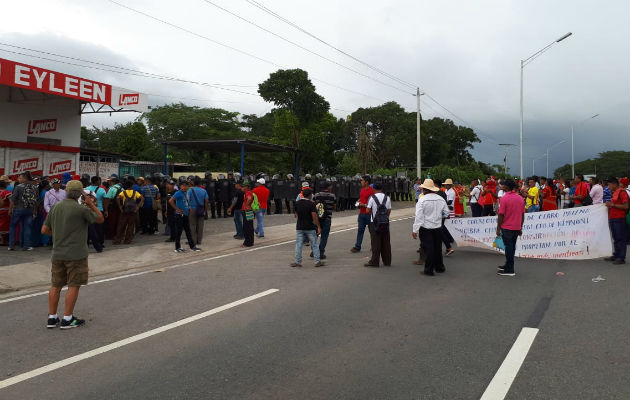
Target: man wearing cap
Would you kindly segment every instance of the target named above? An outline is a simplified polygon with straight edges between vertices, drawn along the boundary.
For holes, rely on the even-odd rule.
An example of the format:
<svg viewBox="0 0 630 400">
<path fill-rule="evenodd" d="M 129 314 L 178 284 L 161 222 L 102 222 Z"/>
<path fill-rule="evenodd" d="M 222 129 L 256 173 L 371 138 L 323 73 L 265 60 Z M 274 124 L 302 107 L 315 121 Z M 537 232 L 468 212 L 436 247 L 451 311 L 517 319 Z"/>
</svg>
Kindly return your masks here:
<svg viewBox="0 0 630 400">
<path fill-rule="evenodd" d="M 44 208 L 46 213 L 50 213 L 53 206 L 66 198 L 66 191 L 61 188 L 61 181 L 55 177 L 51 182 L 52 186 L 52 189 L 47 191 L 44 198 Z"/>
<path fill-rule="evenodd" d="M 268 200 L 270 192 L 268 188 L 265 185 L 265 179 L 260 177 L 257 181 L 257 185 L 252 191 L 257 197 L 260 205 L 260 209 L 256 213 L 255 215 L 257 223 L 255 230 L 255 232 L 259 238 L 264 238 L 264 216 L 267 212 Z"/>
<path fill-rule="evenodd" d="M 371 176 L 366 175 L 361 178 L 361 189 L 358 202 L 359 209 L 358 222 L 358 229 L 356 243 L 350 250 L 353 253 L 360 252 L 364 234 L 366 227 L 368 227 L 371 221 L 371 215 L 367 208 L 367 204 L 370 198 L 374 193 L 373 187 L 370 187 L 371 181 Z"/>
<path fill-rule="evenodd" d="M 83 187 L 80 181 L 72 180 L 66 184 L 66 198 L 55 205 L 48 215 L 41 230 L 41 234 L 52 235 L 53 240 L 52 259 L 52 282 L 49 294 L 49 313 L 47 323 L 47 328 L 54 328 L 60 325 L 60 329 L 68 329 L 81 326 L 86 322 L 73 315 L 74 309 L 78 297 L 80 286 L 88 284 L 88 258 L 87 235 L 89 223 L 103 223 L 104 219 L 102 214 L 89 196 L 84 196 Z M 57 311 L 61 290 L 66 284 L 68 288 L 65 298 L 65 311 L 62 321 L 58 319 Z M 78 203 L 79 199 L 83 199 L 83 206 Z"/>
<path fill-rule="evenodd" d="M 422 249 L 425 251 L 426 257 L 423 274 L 433 276 L 435 272 L 441 273 L 445 271 L 441 249 L 442 249 L 442 238 L 441 234 L 442 224 L 442 218 L 448 215 L 449 211 L 446 201 L 436 193 L 440 190 L 431 179 L 425 179 L 422 185 L 420 186 L 423 190 L 423 196 L 421 196 L 416 204 L 415 218 L 412 229 L 412 237 L 416 239 L 420 237 Z"/>
<path fill-rule="evenodd" d="M 251 205 L 253 201 L 254 197 L 253 193 L 250 189 L 250 185 L 249 181 L 244 181 L 241 186 L 241 189 L 243 193 L 243 203 L 241 209 L 243 213 L 243 230 L 244 242 L 241 247 L 250 247 L 254 245 L 254 228 L 253 224 L 254 216 Z"/>
</svg>

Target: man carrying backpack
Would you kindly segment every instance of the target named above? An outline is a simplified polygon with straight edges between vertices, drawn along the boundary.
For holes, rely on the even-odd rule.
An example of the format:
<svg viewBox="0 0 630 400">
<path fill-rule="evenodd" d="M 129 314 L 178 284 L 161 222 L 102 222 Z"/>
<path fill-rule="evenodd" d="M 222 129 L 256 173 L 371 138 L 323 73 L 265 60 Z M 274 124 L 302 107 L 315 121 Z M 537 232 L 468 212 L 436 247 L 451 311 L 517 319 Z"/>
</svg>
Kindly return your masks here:
<svg viewBox="0 0 630 400">
<path fill-rule="evenodd" d="M 381 257 L 385 266 L 391 266 L 391 250 L 390 235 L 389 218 L 391 211 L 391 200 L 387 195 L 382 192 L 382 182 L 374 182 L 373 187 L 374 193 L 370 197 L 367 204 L 367 209 L 371 217 L 371 222 L 368 226 L 371 239 L 372 256 L 369 262 L 363 265 L 366 267 L 378 267 Z"/>
<path fill-rule="evenodd" d="M 117 234 L 113 244 L 116 245 L 121 244 L 124 235 L 124 244 L 130 244 L 132 241 L 135 234 L 135 226 L 137 214 L 144 201 L 144 197 L 137 191 L 133 189 L 134 184 L 134 180 L 128 180 L 123 184 L 124 189 L 118 196 L 118 203 L 120 210 L 120 215 L 117 230 Z"/>
<path fill-rule="evenodd" d="M 313 197 L 313 202 L 315 203 L 321 228 L 321 234 L 319 244 L 320 260 L 326 259 L 325 250 L 331 227 L 332 217 L 332 213 L 336 208 L 337 199 L 335 195 L 330 192 L 331 186 L 329 182 L 325 181 L 320 184 L 320 189 L 322 190 Z"/>
<path fill-rule="evenodd" d="M 26 251 L 33 250 L 31 239 L 31 234 L 33 219 L 37 214 L 37 208 L 39 197 L 39 191 L 36 185 L 30 183 L 32 179 L 29 171 L 19 174 L 18 180 L 19 184 L 14 189 L 10 198 L 10 203 L 8 212 L 11 218 L 9 236 L 9 251 L 15 250 L 15 238 L 18 225 L 20 226 L 20 236 L 24 238 L 21 242 L 22 249 Z"/>
</svg>

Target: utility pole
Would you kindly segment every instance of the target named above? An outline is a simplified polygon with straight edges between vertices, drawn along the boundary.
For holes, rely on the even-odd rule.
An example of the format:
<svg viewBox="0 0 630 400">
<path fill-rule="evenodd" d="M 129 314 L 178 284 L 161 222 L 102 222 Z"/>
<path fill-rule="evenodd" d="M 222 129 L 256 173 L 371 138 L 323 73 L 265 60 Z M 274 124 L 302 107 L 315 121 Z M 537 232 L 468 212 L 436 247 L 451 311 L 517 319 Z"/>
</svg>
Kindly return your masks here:
<svg viewBox="0 0 630 400">
<path fill-rule="evenodd" d="M 417 98 L 417 175 L 418 179 L 421 179 L 421 117 L 420 98 L 421 94 L 419 88 L 417 88 L 416 96 Z"/>
<path fill-rule="evenodd" d="M 508 148 L 514 146 L 516 146 L 516 144 L 505 143 L 501 143 L 498 145 L 504 147 L 505 151 L 504 158 L 504 173 L 507 179 L 507 162 Z"/>
</svg>

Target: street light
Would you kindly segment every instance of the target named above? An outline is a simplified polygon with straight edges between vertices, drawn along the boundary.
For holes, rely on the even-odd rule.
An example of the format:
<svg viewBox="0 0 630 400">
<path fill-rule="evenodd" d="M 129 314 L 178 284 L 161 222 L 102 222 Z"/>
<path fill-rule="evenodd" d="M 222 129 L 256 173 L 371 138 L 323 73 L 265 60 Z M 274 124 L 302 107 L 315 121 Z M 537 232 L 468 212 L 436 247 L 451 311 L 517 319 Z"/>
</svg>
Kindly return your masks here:
<svg viewBox="0 0 630 400">
<path fill-rule="evenodd" d="M 547 172 L 546 177 L 549 178 L 549 158 L 550 150 L 554 147 L 558 145 L 566 142 L 566 140 L 561 140 L 563 141 L 558 142 L 547 148 L 547 154 L 546 152 L 547 158 Z"/>
<path fill-rule="evenodd" d="M 555 44 L 558 43 L 572 35 L 569 31 L 568 33 L 546 46 L 529 57 L 521 61 L 520 88 L 520 176 L 523 180 L 523 71 L 524 67 L 546 51 L 550 48 Z"/>
<path fill-rule="evenodd" d="M 571 128 L 571 157 L 572 173 L 571 178 L 575 177 L 574 160 L 574 126 L 572 123 Z M 578 126 L 586 122 L 599 116 L 600 115 L 599 113 L 594 115 L 583 120 L 577 124 Z"/>
<path fill-rule="evenodd" d="M 504 143 L 500 143 L 499 146 L 501 146 L 505 148 L 504 163 L 504 173 L 507 179 L 507 160 L 508 148 L 514 146 L 516 146 L 516 144 Z"/>
<path fill-rule="evenodd" d="M 541 157 L 537 158 L 533 158 L 532 161 L 532 176 L 536 175 L 535 170 L 535 161 L 538 160 L 539 160 L 547 156 L 547 154 L 543 154 Z"/>
</svg>

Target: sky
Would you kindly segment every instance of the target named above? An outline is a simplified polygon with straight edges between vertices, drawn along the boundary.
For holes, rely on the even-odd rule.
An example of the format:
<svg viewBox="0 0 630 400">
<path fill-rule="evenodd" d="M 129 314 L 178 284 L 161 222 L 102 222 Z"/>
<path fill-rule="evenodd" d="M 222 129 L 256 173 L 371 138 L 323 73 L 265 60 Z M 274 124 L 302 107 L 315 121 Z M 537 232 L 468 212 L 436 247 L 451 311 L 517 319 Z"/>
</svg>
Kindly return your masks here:
<svg viewBox="0 0 630 400">
<path fill-rule="evenodd" d="M 499 143 L 519 144 L 520 62 L 570 31 L 572 36 L 554 45 L 524 68 L 523 174 L 531 174 L 533 158 L 538 176 L 547 174 L 545 153 L 550 146 L 549 171 L 571 161 L 571 124 L 574 128 L 576 162 L 609 150 L 630 150 L 630 2 L 624 0 L 589 1 L 585 0 L 482 0 L 344 1 L 322 0 L 315 2 L 276 0 L 95 0 L 79 2 L 72 0 L 34 0 L 27 2 L 5 2 L 0 27 L 0 57 L 36 65 L 147 93 L 153 106 L 175 102 L 261 115 L 273 109 L 256 94 L 257 85 L 279 68 L 301 68 L 307 71 L 318 91 L 331 103 L 331 113 L 342 119 L 359 107 L 375 106 L 393 99 L 410 112 L 416 110 L 415 86 L 425 93 L 421 104 L 423 119 L 438 117 L 452 119 L 455 123 L 472 127 L 481 139 L 472 152 L 476 159 L 492 164 L 503 164 L 505 148 Z M 36 50 L 181 79 L 216 85 L 212 87 L 113 72 L 122 70 L 31 51 Z M 122 113 L 111 115 L 83 116 L 83 125 L 109 126 L 135 119 L 136 113 Z M 350 58 L 256 7 L 256 2 L 322 40 L 354 57 Z M 520 174 L 519 146 L 507 147 L 510 173 Z"/>
</svg>

